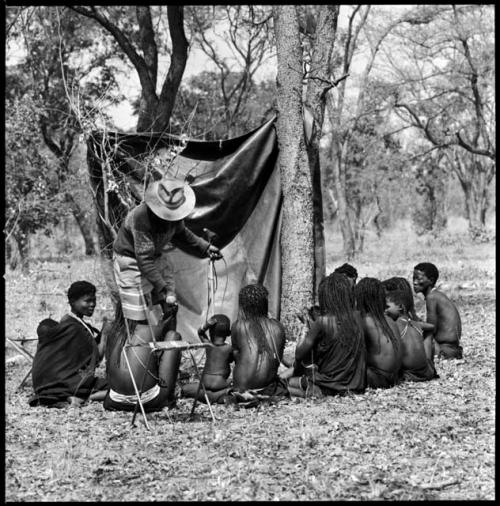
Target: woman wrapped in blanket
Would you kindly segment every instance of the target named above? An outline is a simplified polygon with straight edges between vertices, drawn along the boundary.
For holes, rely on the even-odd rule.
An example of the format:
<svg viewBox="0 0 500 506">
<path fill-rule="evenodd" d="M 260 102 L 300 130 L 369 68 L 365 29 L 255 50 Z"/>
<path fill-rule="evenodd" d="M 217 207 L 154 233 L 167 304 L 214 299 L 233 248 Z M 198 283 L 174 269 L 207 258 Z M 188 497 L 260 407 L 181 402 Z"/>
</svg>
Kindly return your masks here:
<svg viewBox="0 0 500 506">
<path fill-rule="evenodd" d="M 87 400 L 103 400 L 107 387 L 106 380 L 95 376 L 95 370 L 103 356 L 106 342 L 105 321 L 101 332 L 94 327 L 83 317 L 92 317 L 96 304 L 96 286 L 86 281 L 76 281 L 69 288 L 67 297 L 72 311 L 63 316 L 59 323 L 49 319 L 43 320 L 37 328 L 39 339 L 36 353 L 34 357 L 32 375 L 35 394 L 29 401 L 30 406 L 43 405 L 57 407 L 63 407 L 70 404 L 78 405 Z"/>
</svg>

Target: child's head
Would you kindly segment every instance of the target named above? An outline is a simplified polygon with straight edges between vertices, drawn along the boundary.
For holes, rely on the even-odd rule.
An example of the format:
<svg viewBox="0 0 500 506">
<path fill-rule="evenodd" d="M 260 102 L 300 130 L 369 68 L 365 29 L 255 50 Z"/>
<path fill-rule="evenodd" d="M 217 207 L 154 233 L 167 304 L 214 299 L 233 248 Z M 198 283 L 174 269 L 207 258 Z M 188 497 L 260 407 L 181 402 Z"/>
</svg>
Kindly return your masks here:
<svg viewBox="0 0 500 506">
<path fill-rule="evenodd" d="M 242 288 L 239 293 L 239 309 L 240 313 L 244 318 L 267 317 L 268 313 L 268 290 L 263 285 L 257 284 L 251 284 Z"/>
<path fill-rule="evenodd" d="M 439 272 L 437 268 L 434 264 L 426 262 L 417 264 L 414 268 L 413 277 L 413 285 L 415 293 L 423 292 L 430 287 L 434 287 L 436 283 L 439 276 Z"/>
<path fill-rule="evenodd" d="M 216 338 L 222 338 L 222 340 L 226 340 L 224 339 L 231 334 L 230 319 L 226 315 L 222 314 L 215 314 L 211 319 L 213 322 L 210 328 L 210 336 L 212 341 Z"/>
<path fill-rule="evenodd" d="M 385 289 L 386 293 L 396 290 L 401 290 L 406 292 L 407 298 L 410 304 L 408 308 L 408 313 L 414 316 L 415 311 L 412 288 L 410 284 L 406 278 L 402 277 L 392 277 L 388 279 L 381 282 Z"/>
<path fill-rule="evenodd" d="M 398 316 L 407 315 L 411 302 L 409 299 L 408 294 L 406 290 L 393 290 L 386 293 L 386 308 L 385 313 L 389 316 L 394 320 L 397 320 Z"/>
<path fill-rule="evenodd" d="M 350 281 L 353 288 L 355 284 L 358 276 L 358 273 L 356 269 L 351 265 L 347 263 L 345 263 L 339 267 L 338 267 L 333 271 L 336 273 L 344 274 Z"/>
<path fill-rule="evenodd" d="M 85 281 L 77 281 L 72 283 L 67 292 L 68 300 L 73 313 L 80 317 L 83 316 L 92 316 L 96 303 L 96 288 L 92 283 Z"/>
<path fill-rule="evenodd" d="M 52 329 L 58 325 L 58 322 L 50 318 L 46 318 L 39 323 L 36 330 L 39 340 L 47 338 L 51 330 Z"/>
</svg>

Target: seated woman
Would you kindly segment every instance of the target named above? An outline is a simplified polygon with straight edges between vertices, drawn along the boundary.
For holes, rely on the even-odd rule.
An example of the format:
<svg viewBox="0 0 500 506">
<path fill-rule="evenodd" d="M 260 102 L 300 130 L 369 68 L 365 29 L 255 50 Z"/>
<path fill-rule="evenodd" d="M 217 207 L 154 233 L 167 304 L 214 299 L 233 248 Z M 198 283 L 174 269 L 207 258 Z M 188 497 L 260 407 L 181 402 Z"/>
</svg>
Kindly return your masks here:
<svg viewBox="0 0 500 506">
<path fill-rule="evenodd" d="M 87 399 L 94 400 L 103 400 L 107 386 L 105 379 L 94 376 L 95 370 L 104 354 L 106 336 L 82 319 L 93 315 L 96 303 L 96 287 L 87 281 L 76 281 L 68 289 L 68 299 L 71 309 L 58 323 L 50 319 L 43 320 L 38 327 L 39 341 L 33 363 L 32 375 L 35 394 L 29 401 L 30 406 L 46 405 L 44 406 L 62 407 L 69 404 L 78 405 Z"/>
<path fill-rule="evenodd" d="M 268 290 L 261 284 L 251 284 L 242 288 L 239 293 L 239 309 L 238 318 L 232 326 L 231 336 L 235 365 L 233 371 L 233 389 L 231 393 L 233 400 L 252 406 L 263 400 L 274 400 L 289 395 L 285 382 L 280 379 L 277 372 L 283 356 L 285 341 L 285 331 L 283 325 L 277 320 L 268 316 Z"/>
<path fill-rule="evenodd" d="M 140 392 L 141 401 L 146 412 L 159 411 L 166 407 L 170 408 L 175 407 L 175 386 L 181 358 L 181 350 L 166 350 L 158 352 L 151 350 L 147 344 L 153 341 L 181 341 L 181 335 L 175 331 L 175 316 L 177 309 L 176 305 L 167 306 L 166 319 L 161 321 L 158 325 L 148 325 L 137 323 L 127 329 L 121 308 L 117 307 L 117 315 L 108 339 L 107 354 L 107 378 L 110 389 L 104 400 L 104 408 L 108 410 L 134 411 L 137 403 L 137 397 L 133 381 Z M 127 364 L 127 359 L 133 376 L 133 380 Z"/>
<path fill-rule="evenodd" d="M 399 332 L 396 323 L 385 314 L 385 307 L 386 303 L 385 290 L 382 284 L 378 279 L 367 277 L 360 280 L 354 289 L 356 305 L 361 315 L 367 351 L 367 386 L 373 388 L 388 388 L 395 385 L 399 382 L 399 372 L 401 367 L 402 353 Z"/>
<path fill-rule="evenodd" d="M 349 392 L 362 393 L 366 387 L 366 351 L 362 325 L 359 315 L 354 309 L 354 299 L 352 285 L 345 275 L 335 272 L 322 279 L 318 289 L 319 306 L 322 314 L 310 323 L 310 327 L 304 338 L 297 343 L 294 366 L 283 373 L 281 378 L 289 378 L 288 388 L 291 395 L 301 397 L 341 394 Z"/>
</svg>

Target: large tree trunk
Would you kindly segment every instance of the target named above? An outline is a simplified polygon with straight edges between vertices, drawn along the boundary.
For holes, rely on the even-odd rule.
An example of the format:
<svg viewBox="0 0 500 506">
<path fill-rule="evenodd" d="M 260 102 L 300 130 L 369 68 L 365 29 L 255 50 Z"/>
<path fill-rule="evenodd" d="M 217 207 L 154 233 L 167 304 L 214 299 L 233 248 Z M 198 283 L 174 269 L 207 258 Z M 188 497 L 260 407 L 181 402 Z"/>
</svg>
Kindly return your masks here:
<svg viewBox="0 0 500 506">
<path fill-rule="evenodd" d="M 323 206 L 323 200 L 319 148 L 323 127 L 326 103 L 326 94 L 329 89 L 328 83 L 331 76 L 331 62 L 336 34 L 338 15 L 340 5 L 321 5 L 313 37 L 313 48 L 309 71 L 305 104 L 312 113 L 313 121 L 311 136 L 307 143 L 307 151 L 311 172 L 313 195 L 314 248 L 315 267 L 313 285 L 315 299 L 318 286 L 326 271 Z"/>
<path fill-rule="evenodd" d="M 90 256 L 95 255 L 95 246 L 91 226 L 84 212 L 76 201 L 71 194 L 67 193 L 66 196 L 66 200 L 76 221 L 81 233 L 84 240 L 85 246 L 85 255 Z"/>
<path fill-rule="evenodd" d="M 312 195 L 311 174 L 306 154 L 303 125 L 302 94 L 302 50 L 300 44 L 298 19 L 295 5 L 278 5 L 273 7 L 278 61 L 277 81 L 278 111 L 277 129 L 279 149 L 279 164 L 283 196 L 283 221 L 281 233 L 282 271 L 281 318 L 289 339 L 296 340 L 300 331 L 300 323 L 294 314 L 302 308 L 310 306 L 313 302 L 314 252 Z"/>
</svg>

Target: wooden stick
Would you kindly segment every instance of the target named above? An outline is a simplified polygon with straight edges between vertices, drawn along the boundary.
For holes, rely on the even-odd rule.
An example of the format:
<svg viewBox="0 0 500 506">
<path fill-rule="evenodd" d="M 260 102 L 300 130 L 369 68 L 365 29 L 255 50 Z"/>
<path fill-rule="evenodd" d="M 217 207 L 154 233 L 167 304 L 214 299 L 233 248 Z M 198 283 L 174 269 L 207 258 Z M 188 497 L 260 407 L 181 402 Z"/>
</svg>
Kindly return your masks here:
<svg viewBox="0 0 500 506">
<path fill-rule="evenodd" d="M 17 344 L 9 338 L 6 338 L 6 341 L 18 351 L 28 357 L 33 361 L 34 360 L 34 356 L 28 351 L 23 347 Z"/>
<path fill-rule="evenodd" d="M 151 430 L 148 424 L 146 415 L 144 409 L 144 408 L 140 399 L 140 395 L 138 390 L 130 364 L 127 356 L 126 349 L 124 347 L 123 351 L 129 372 L 133 385 L 135 391 L 137 396 L 138 401 L 145 423 L 146 426 L 148 430 Z"/>
</svg>

